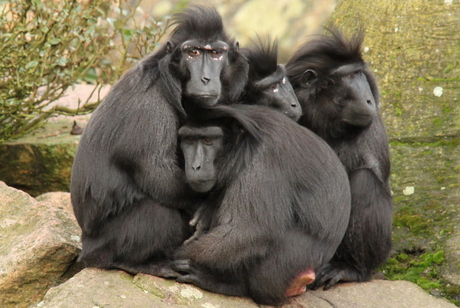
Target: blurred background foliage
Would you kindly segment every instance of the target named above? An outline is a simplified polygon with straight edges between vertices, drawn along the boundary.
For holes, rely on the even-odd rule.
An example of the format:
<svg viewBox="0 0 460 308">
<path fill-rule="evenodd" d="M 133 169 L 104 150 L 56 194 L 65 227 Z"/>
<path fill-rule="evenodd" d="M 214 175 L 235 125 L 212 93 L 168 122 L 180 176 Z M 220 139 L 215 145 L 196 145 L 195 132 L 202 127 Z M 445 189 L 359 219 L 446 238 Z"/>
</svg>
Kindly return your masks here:
<svg viewBox="0 0 460 308">
<path fill-rule="evenodd" d="M 90 0 L 80 1 L 10 0 L 0 2 L 0 101 L 0 143 L 21 136 L 45 123 L 50 116 L 88 113 L 94 110 L 98 103 L 80 102 L 78 110 L 74 110 L 60 106 L 51 106 L 51 103 L 61 97 L 66 89 L 77 83 L 91 83 L 95 85 L 93 93 L 97 94 L 102 85 L 114 83 L 125 70 L 154 49 L 165 32 L 168 16 L 160 19 L 154 19 L 139 6 L 140 2 L 131 3 L 127 0 L 110 1 L 102 0 Z"/>
<path fill-rule="evenodd" d="M 112 85 L 120 78 L 121 74 L 156 47 L 167 30 L 169 16 L 181 9 L 193 4 L 213 6 L 222 14 L 227 31 L 246 47 L 257 34 L 277 37 L 279 42 L 279 60 L 284 63 L 293 51 L 311 35 L 322 31 L 322 25 L 339 0 L 117 0 L 113 1 L 93 0 L 46 1 L 42 0 L 0 0 L 0 42 L 2 46 L 0 53 L 0 143 L 20 137 L 45 123 L 46 118 L 59 115 L 80 115 L 89 113 L 95 109 L 100 101 L 99 92 L 103 85 Z M 95 85 L 90 101 L 79 102 L 78 109 L 70 109 L 55 103 L 67 89 L 79 83 L 89 83 Z"/>
</svg>

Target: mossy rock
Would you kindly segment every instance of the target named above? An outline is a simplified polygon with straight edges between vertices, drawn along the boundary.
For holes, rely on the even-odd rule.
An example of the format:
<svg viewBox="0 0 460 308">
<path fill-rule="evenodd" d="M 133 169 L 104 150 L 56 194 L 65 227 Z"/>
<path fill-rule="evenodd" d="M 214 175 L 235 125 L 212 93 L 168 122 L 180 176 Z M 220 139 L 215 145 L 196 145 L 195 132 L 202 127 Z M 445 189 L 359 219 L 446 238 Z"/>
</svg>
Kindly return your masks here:
<svg viewBox="0 0 460 308">
<path fill-rule="evenodd" d="M 425 0 L 377 0 L 373 1 L 357 0 L 340 0 L 329 21 L 350 35 L 360 28 L 365 28 L 365 38 L 363 46 L 364 57 L 377 77 L 382 94 L 381 101 L 381 111 L 390 138 L 392 169 L 391 184 L 395 209 L 393 239 L 394 247 L 393 256 L 408 254 L 409 260 L 399 262 L 411 266 L 422 252 L 435 253 L 444 249 L 448 252 L 457 248 L 449 246 L 448 239 L 457 236 L 460 219 L 460 96 L 460 2 L 448 0 L 433 1 Z M 449 289 L 453 286 L 441 280 L 449 278 L 439 276 L 436 264 L 423 271 L 425 280 L 430 272 L 428 283 L 418 285 L 432 292 L 454 299 L 455 292 Z M 441 289 L 430 287 L 431 281 L 435 285 L 443 285 Z M 460 277 L 460 271 L 457 267 L 455 274 Z"/>
<path fill-rule="evenodd" d="M 329 20 L 334 24 L 351 32 L 360 27 L 364 27 L 366 31 L 364 46 L 366 58 L 378 78 L 382 95 L 382 111 L 391 138 L 412 138 L 432 139 L 436 137 L 447 136 L 460 138 L 460 1 L 447 1 L 411 0 L 406 1 L 390 0 L 367 1 L 363 0 L 341 0 Z"/>
<path fill-rule="evenodd" d="M 350 36 L 359 28 L 365 28 L 365 40 L 363 46 L 364 56 L 377 77 L 382 94 L 381 109 L 391 142 L 392 177 L 391 182 L 394 195 L 396 235 L 401 227 L 416 239 L 423 234 L 426 240 L 430 236 L 452 230 L 449 221 L 460 221 L 458 213 L 460 178 L 460 35 L 458 29 L 460 18 L 460 1 L 442 1 L 410 0 L 406 1 L 388 0 L 367 1 L 363 0 L 342 0 L 337 5 L 329 21 Z"/>
<path fill-rule="evenodd" d="M 430 143 L 413 143 L 409 144 L 393 142 L 391 145 L 392 165 L 393 170 L 391 180 L 394 202 L 396 209 L 394 217 L 394 245 L 397 251 L 424 249 L 430 246 L 431 242 L 439 240 L 453 232 L 459 221 L 458 211 L 459 199 L 458 192 L 460 187 L 460 142 Z M 406 238 L 409 233 L 410 239 Z"/>
<path fill-rule="evenodd" d="M 0 180 L 4 181 L 8 185 L 25 191 L 31 195 L 36 196 L 46 192 L 55 191 L 69 191 L 70 178 L 73 160 L 77 149 L 80 136 L 70 134 L 74 119 L 70 117 L 60 117 L 49 121 L 46 125 L 23 137 L 0 145 Z M 86 123 L 88 117 L 80 117 L 78 124 Z"/>
</svg>

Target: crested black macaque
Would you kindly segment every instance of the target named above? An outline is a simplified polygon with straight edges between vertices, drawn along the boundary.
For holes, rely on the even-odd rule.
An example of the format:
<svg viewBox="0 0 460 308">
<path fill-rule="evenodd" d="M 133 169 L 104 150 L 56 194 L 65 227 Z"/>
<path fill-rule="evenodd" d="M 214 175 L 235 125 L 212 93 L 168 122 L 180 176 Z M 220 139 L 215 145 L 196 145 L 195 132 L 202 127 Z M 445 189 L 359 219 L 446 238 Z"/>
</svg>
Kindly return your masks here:
<svg viewBox="0 0 460 308">
<path fill-rule="evenodd" d="M 275 305 L 283 304 L 289 296 L 299 295 L 306 290 L 306 285 L 313 281 L 318 270 L 330 260 L 342 239 L 348 223 L 351 199 L 347 175 L 337 156 L 327 144 L 314 134 L 279 112 L 264 106 L 239 104 L 228 106 L 216 106 L 211 109 L 217 115 L 214 120 L 211 115 L 205 120 L 192 120 L 179 129 L 180 145 L 183 153 L 186 178 L 191 187 L 197 192 L 207 196 L 201 208 L 208 229 L 184 244 L 177 252 L 173 268 L 182 274 L 176 281 L 189 283 L 214 292 L 237 296 L 249 296 L 257 303 Z"/>
<path fill-rule="evenodd" d="M 167 277 L 176 277 L 170 266 L 174 251 L 193 233 L 188 223 L 191 217 L 189 212 L 194 210 L 191 196 L 197 195 L 186 184 L 183 170 L 179 168 L 177 158 L 177 132 L 186 117 L 186 111 L 190 104 L 209 106 L 225 101 L 236 101 L 241 95 L 247 80 L 248 66 L 246 59 L 239 53 L 238 43 L 229 37 L 224 30 L 221 17 L 214 8 L 193 7 L 175 15 L 173 24 L 175 28 L 166 44 L 153 54 L 149 55 L 122 77 L 93 114 L 82 136 L 72 169 L 71 190 L 73 208 L 82 232 L 82 250 L 79 260 L 92 267 L 122 269 L 132 273 L 140 272 Z"/>
<path fill-rule="evenodd" d="M 277 64 L 278 50 L 278 45 L 275 39 L 272 44 L 268 37 L 265 43 L 260 37 L 253 43 L 254 47 L 250 48 L 245 48 L 241 50 L 242 54 L 247 58 L 249 65 L 249 72 L 247 85 L 246 85 L 243 99 L 245 104 L 254 104 L 266 106 L 277 110 L 283 113 L 290 118 L 296 121 L 300 118 L 302 111 L 294 91 L 286 76 L 286 70 L 283 64 Z"/>
<path fill-rule="evenodd" d="M 284 65 L 277 64 L 277 57 L 278 47 L 276 39 L 272 44 L 269 38 L 265 41 L 258 37 L 258 41 L 253 43 L 253 47 L 241 49 L 241 53 L 245 56 L 249 64 L 249 71 L 247 84 L 241 101 L 237 102 L 249 105 L 257 105 L 269 107 L 282 113 L 297 122 L 302 113 L 299 103 L 292 87 L 287 79 Z M 186 243 L 193 240 L 201 234 L 203 230 L 207 228 L 209 223 L 206 219 L 205 207 L 199 207 L 190 222 L 190 226 L 195 227 L 195 234 L 187 240 L 183 243 Z M 199 113 L 203 112 L 203 108 L 198 108 Z"/>
<path fill-rule="evenodd" d="M 299 119 L 300 124 L 310 129 L 322 138 L 335 150 L 346 169 L 349 177 L 352 197 L 352 205 L 349 225 L 343 240 L 333 258 L 317 275 L 316 281 L 311 286 L 314 290 L 324 285 L 324 289 L 328 289 L 339 281 L 366 281 L 372 279 L 372 271 L 382 264 L 388 256 L 391 248 L 392 216 L 392 200 L 389 183 L 390 169 L 389 148 L 386 130 L 379 114 L 379 92 L 375 78 L 362 58 L 361 47 L 364 37 L 362 30 L 347 40 L 337 29 L 331 29 L 331 35 L 323 36 L 305 44 L 294 54 L 287 64 L 287 74 L 294 88 L 303 110 L 303 116 Z"/>
</svg>

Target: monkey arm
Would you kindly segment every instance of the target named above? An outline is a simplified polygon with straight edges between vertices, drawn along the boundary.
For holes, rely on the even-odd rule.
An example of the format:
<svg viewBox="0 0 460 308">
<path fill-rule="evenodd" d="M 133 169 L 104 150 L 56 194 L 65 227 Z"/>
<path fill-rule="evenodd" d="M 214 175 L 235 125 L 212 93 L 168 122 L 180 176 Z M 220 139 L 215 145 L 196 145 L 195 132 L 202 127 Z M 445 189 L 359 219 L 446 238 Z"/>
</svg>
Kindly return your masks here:
<svg viewBox="0 0 460 308">
<path fill-rule="evenodd" d="M 346 254 L 336 253 L 331 262 L 325 265 L 320 272 L 312 287 L 314 290 L 324 285 L 327 290 L 340 281 L 366 281 L 371 279 L 372 270 L 383 263 L 389 254 L 391 247 L 392 217 L 392 199 L 385 186 L 378 178 L 376 174 L 370 169 L 359 169 L 350 174 L 350 182 L 352 197 L 352 209 L 348 229 L 337 251 L 342 251 L 353 252 Z"/>
<path fill-rule="evenodd" d="M 285 177 L 285 172 L 279 168 L 266 169 L 270 157 L 265 158 L 261 154 L 261 158 L 257 157 L 253 159 L 253 166 L 243 169 L 227 188 L 220 204 L 216 205 L 217 210 L 213 216 L 213 224 L 208 233 L 203 235 L 197 240 L 181 249 L 179 255 L 183 258 L 192 259 L 198 263 L 214 266 L 220 269 L 231 268 L 265 256 L 272 245 L 292 224 L 291 197 L 285 184 L 289 182 Z"/>
<path fill-rule="evenodd" d="M 176 259 L 191 259 L 199 264 L 212 268 L 216 268 L 221 270 L 238 267 L 242 264 L 266 255 L 268 251 L 270 243 L 270 236 L 265 236 L 256 230 L 244 226 L 234 227 L 230 225 L 221 225 L 202 235 L 194 241 L 186 245 L 181 247 L 176 256 Z"/>
<path fill-rule="evenodd" d="M 386 183 L 385 185 L 372 170 L 366 169 L 359 169 L 350 174 L 350 183 L 352 199 L 352 205 L 349 225 L 353 226 L 353 228 L 348 228 L 345 240 L 353 238 L 354 244 L 358 243 L 358 256 L 360 256 L 357 261 L 360 268 L 374 268 L 381 264 L 386 258 L 391 248 L 392 221 L 393 211 L 392 197 L 388 191 Z M 351 242 L 346 244 L 351 245 Z"/>
<path fill-rule="evenodd" d="M 214 209 L 204 204 L 197 209 L 189 223 L 190 227 L 195 227 L 195 233 L 182 244 L 187 245 L 197 239 L 208 231 L 211 225 L 213 213 L 214 213 Z"/>
</svg>

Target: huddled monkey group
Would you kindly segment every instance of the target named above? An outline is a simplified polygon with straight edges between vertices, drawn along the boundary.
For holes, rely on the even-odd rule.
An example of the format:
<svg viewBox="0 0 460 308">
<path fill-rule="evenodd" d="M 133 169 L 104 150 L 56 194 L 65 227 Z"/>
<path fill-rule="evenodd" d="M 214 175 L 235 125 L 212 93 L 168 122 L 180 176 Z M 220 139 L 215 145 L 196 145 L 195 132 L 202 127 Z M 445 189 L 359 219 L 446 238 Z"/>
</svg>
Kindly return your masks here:
<svg viewBox="0 0 460 308">
<path fill-rule="evenodd" d="M 373 271 L 385 261 L 391 248 L 392 202 L 389 184 L 390 167 L 388 141 L 385 128 L 379 113 L 379 92 L 376 80 L 362 57 L 363 31 L 347 38 L 334 28 L 301 46 L 284 65 L 277 63 L 277 43 L 259 39 L 251 46 L 242 46 L 225 32 L 220 14 L 213 8 L 194 6 L 174 15 L 173 29 L 167 43 L 124 74 L 93 114 L 82 136 L 72 169 L 71 196 L 75 214 L 82 231 L 82 251 L 78 260 L 90 267 L 124 270 L 132 274 L 143 273 L 174 279 L 222 294 L 251 297 L 256 303 L 279 305 L 309 289 L 330 288 L 340 281 L 369 281 Z"/>
</svg>

